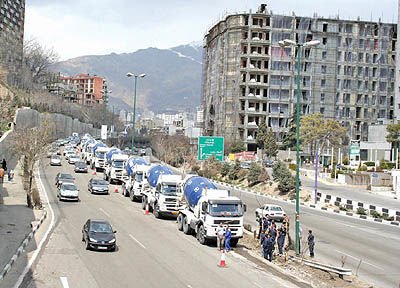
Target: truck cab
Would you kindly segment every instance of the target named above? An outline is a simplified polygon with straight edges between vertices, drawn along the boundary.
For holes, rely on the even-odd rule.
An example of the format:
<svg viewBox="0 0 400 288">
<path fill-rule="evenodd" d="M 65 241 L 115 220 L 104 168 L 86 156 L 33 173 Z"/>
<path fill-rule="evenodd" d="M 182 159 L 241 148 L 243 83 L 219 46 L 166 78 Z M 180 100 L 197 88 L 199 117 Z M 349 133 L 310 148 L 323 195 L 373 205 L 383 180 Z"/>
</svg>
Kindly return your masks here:
<svg viewBox="0 0 400 288">
<path fill-rule="evenodd" d="M 91 142 L 93 143 L 89 143 L 86 147 L 84 155 L 84 158 L 87 164 L 90 165 L 93 155 L 93 149 L 96 144 L 96 142 Z"/>
<path fill-rule="evenodd" d="M 97 171 L 101 170 L 104 171 L 106 164 L 106 156 L 108 152 L 112 148 L 104 147 L 100 147 L 98 148 L 97 148 L 92 159 L 92 169 L 94 169 Z"/>
<path fill-rule="evenodd" d="M 111 185 L 115 182 L 120 184 L 123 180 L 123 173 L 125 162 L 129 157 L 125 154 L 113 154 L 109 160 L 104 172 L 104 177 L 106 181 L 107 179 Z"/>
<path fill-rule="evenodd" d="M 150 190 L 150 187 L 147 181 L 148 172 L 151 166 L 142 164 L 136 164 L 133 169 L 128 181 L 125 182 L 125 187 L 126 191 L 125 193 L 129 195 L 130 199 L 133 201 L 141 200 L 143 195 L 148 194 Z"/>
</svg>

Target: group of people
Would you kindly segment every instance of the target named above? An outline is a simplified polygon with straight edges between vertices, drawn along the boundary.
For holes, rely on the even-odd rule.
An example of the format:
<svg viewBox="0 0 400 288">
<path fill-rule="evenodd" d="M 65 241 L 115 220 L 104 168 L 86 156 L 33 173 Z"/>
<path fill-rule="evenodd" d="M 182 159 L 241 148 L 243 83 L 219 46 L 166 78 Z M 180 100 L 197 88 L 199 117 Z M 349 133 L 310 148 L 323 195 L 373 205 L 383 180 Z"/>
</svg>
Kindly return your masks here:
<svg viewBox="0 0 400 288">
<path fill-rule="evenodd" d="M 222 223 L 220 223 L 216 230 L 217 238 L 217 246 L 219 250 L 221 250 L 225 249 L 226 253 L 227 252 L 232 249 L 231 248 L 230 245 L 230 241 L 232 236 L 231 231 L 229 227 L 229 225 L 227 225 L 224 227 Z"/>
<path fill-rule="evenodd" d="M 258 218 L 259 226 L 259 231 L 258 238 L 260 239 L 262 248 L 262 254 L 265 259 L 271 262 L 272 260 L 273 253 L 275 249 L 275 244 L 277 244 L 280 257 L 283 255 L 283 248 L 285 240 L 286 234 L 287 234 L 286 227 L 282 225 L 278 230 L 274 220 L 267 216 L 268 217 Z"/>
<path fill-rule="evenodd" d="M 3 158 L 2 162 L 1 160 L 0 173 L 0 182 L 1 184 L 4 180 L 5 173 L 8 172 L 8 180 L 11 181 L 12 181 L 14 174 L 12 170 L 11 169 L 7 171 L 7 163 L 5 159 Z"/>
</svg>

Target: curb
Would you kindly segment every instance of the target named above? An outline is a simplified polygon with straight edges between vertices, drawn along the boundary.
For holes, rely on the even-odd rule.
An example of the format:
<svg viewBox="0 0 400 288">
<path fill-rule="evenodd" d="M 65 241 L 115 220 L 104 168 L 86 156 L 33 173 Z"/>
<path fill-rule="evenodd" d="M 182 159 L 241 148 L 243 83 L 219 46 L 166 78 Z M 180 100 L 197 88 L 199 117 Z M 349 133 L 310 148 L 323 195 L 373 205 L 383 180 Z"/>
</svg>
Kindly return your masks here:
<svg viewBox="0 0 400 288">
<path fill-rule="evenodd" d="M 310 204 L 301 202 L 301 205 L 306 207 L 311 208 L 318 210 L 332 213 L 344 216 L 351 217 L 364 220 L 387 225 L 398 227 L 400 228 L 400 222 L 396 221 L 391 221 L 369 217 L 371 216 L 360 215 L 353 212 L 343 211 L 335 209 L 318 206 L 314 204 Z M 222 182 L 218 181 L 212 180 L 212 183 L 224 186 L 228 188 L 233 188 L 240 191 L 240 192 L 256 194 L 274 200 L 281 201 L 289 203 L 295 203 L 294 200 L 287 199 L 283 199 L 275 196 L 267 195 L 261 195 L 261 193 L 253 190 L 243 188 Z"/>
<path fill-rule="evenodd" d="M 15 263 L 18 257 L 24 252 L 24 248 L 28 245 L 29 241 L 31 240 L 38 229 L 47 217 L 47 211 L 45 207 L 43 210 L 43 214 L 39 221 L 32 229 L 32 230 L 24 240 L 20 246 L 18 248 L 16 252 L 11 258 L 10 260 L 5 266 L 0 274 L 0 282 L 2 281 L 11 268 Z"/>
</svg>

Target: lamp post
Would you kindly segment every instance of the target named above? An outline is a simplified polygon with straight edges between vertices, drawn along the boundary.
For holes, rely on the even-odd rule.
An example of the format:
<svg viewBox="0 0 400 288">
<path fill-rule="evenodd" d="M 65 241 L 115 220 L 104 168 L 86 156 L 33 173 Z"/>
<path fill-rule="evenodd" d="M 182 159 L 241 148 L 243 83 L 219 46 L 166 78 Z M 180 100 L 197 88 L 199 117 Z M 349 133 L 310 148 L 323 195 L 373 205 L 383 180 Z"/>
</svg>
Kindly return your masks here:
<svg viewBox="0 0 400 288">
<path fill-rule="evenodd" d="M 108 101 L 108 94 L 111 94 L 112 92 L 110 89 L 109 91 L 106 85 L 100 92 L 102 92 L 103 96 L 102 97 L 104 110 L 103 121 L 103 125 L 107 125 L 107 108 L 106 108 Z"/>
<path fill-rule="evenodd" d="M 129 77 L 134 77 L 134 105 L 132 121 L 132 146 L 131 150 L 133 155 L 134 153 L 134 143 L 135 125 L 135 121 L 136 103 L 136 94 L 137 78 L 143 78 L 147 75 L 145 74 L 135 75 L 135 74 L 128 72 L 126 76 Z"/>
<path fill-rule="evenodd" d="M 300 255 L 300 241 L 299 237 L 300 227 L 299 202 L 299 187 L 300 183 L 299 174 L 300 159 L 299 150 L 300 122 L 300 86 L 301 76 L 300 78 L 301 66 L 300 62 L 301 60 L 301 47 L 309 48 L 314 47 L 320 44 L 320 41 L 316 40 L 303 43 L 298 43 L 292 40 L 286 39 L 282 41 L 279 41 L 279 45 L 282 47 L 292 46 L 296 47 L 297 51 L 297 107 L 297 111 L 296 142 L 296 233 L 296 255 Z"/>
</svg>

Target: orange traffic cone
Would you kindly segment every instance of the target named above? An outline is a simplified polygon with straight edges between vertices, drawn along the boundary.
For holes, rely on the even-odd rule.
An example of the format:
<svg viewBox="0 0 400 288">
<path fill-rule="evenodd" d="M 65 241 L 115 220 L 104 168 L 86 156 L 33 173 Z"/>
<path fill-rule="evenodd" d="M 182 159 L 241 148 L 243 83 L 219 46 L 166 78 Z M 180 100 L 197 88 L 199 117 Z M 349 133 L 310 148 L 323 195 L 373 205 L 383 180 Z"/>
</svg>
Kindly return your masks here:
<svg viewBox="0 0 400 288">
<path fill-rule="evenodd" d="M 145 215 L 149 215 L 149 203 L 146 203 Z"/>
<path fill-rule="evenodd" d="M 115 188 L 115 193 L 118 193 L 118 188 Z"/>
<path fill-rule="evenodd" d="M 225 249 L 223 249 L 221 256 L 219 265 L 217 266 L 222 267 L 226 267 L 226 260 Z"/>
<path fill-rule="evenodd" d="M 94 170 L 93 175 L 96 175 L 96 170 Z"/>
</svg>

